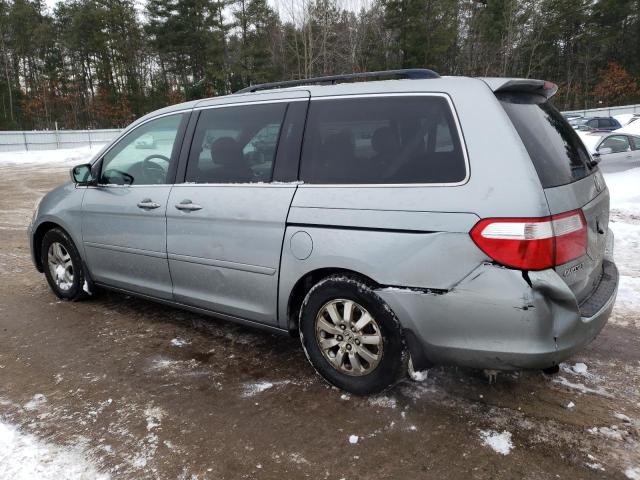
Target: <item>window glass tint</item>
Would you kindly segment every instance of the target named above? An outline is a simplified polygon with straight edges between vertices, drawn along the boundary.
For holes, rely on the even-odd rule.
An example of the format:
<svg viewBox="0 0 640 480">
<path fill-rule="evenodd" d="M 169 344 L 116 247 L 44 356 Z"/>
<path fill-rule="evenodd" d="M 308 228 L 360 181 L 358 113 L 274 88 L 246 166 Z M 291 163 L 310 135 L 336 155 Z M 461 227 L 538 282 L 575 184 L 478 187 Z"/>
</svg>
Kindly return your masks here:
<svg viewBox="0 0 640 480">
<path fill-rule="evenodd" d="M 203 111 L 200 115 L 191 148 L 186 176 L 186 182 L 205 183 L 232 183 L 265 182 L 271 181 L 273 163 L 275 158 L 280 130 L 286 108 L 286 103 L 216 108 Z"/>
<path fill-rule="evenodd" d="M 599 119 L 599 127 L 604 128 L 608 128 L 613 126 L 613 122 L 609 119 Z"/>
<path fill-rule="evenodd" d="M 177 114 L 159 118 L 145 123 L 128 134 L 103 157 L 100 180 L 100 184 L 141 185 L 163 184 L 167 183 L 168 174 L 175 142 L 183 114 Z"/>
<path fill-rule="evenodd" d="M 632 146 L 632 150 L 640 150 L 640 137 L 630 137 L 631 139 Z"/>
<path fill-rule="evenodd" d="M 443 97 L 420 96 L 416 97 L 388 97 L 352 99 L 318 100 L 311 102 L 304 141 L 301 168 L 301 180 L 308 183 L 344 184 L 447 183 L 460 182 L 466 178 L 466 167 L 461 144 L 451 110 L 447 101 Z"/>
<path fill-rule="evenodd" d="M 611 148 L 613 153 L 619 153 L 628 151 L 630 148 L 628 137 L 621 135 L 617 135 L 615 136 L 611 136 L 607 138 L 602 142 L 598 148 L 598 150 L 605 148 Z"/>
<path fill-rule="evenodd" d="M 503 107 L 514 125 L 532 160 L 542 184 L 546 188 L 572 183 L 591 174 L 590 157 L 584 145 L 574 130 L 546 98 L 537 95 L 515 94 L 502 94 L 498 96 Z"/>
</svg>

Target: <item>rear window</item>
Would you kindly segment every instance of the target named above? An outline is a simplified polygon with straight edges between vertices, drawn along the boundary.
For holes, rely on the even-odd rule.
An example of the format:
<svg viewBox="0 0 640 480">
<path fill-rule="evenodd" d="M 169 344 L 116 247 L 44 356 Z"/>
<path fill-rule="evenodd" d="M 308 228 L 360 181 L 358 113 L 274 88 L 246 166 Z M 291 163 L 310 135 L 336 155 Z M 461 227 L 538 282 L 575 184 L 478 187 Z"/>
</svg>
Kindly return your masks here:
<svg viewBox="0 0 640 480">
<path fill-rule="evenodd" d="M 307 183 L 342 184 L 404 184 L 427 183 L 457 183 L 466 179 L 466 164 L 461 142 L 450 106 L 445 98 L 438 96 L 416 96 L 400 97 L 387 97 L 347 98 L 311 101 L 302 155 L 300 178 Z"/>
<path fill-rule="evenodd" d="M 511 94 L 497 94 L 500 102 L 511 120 L 523 142 L 531 158 L 544 188 L 548 188 L 572 183 L 589 175 L 593 169 L 590 165 L 590 157 L 586 148 L 575 131 L 551 103 L 544 97 L 538 95 L 509 93 Z"/>
</svg>

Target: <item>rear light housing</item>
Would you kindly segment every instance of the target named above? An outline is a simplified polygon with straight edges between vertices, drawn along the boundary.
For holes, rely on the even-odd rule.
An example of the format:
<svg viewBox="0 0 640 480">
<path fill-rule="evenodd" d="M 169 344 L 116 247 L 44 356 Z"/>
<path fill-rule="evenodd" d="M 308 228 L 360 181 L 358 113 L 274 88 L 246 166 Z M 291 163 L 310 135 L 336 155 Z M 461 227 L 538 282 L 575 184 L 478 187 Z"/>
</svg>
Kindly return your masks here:
<svg viewBox="0 0 640 480">
<path fill-rule="evenodd" d="M 523 270 L 542 270 L 552 268 L 576 259 L 586 254 L 588 237 L 587 224 L 582 209 L 540 218 L 490 218 L 479 221 L 470 232 L 471 237 L 478 247 L 493 260 L 502 265 Z"/>
</svg>

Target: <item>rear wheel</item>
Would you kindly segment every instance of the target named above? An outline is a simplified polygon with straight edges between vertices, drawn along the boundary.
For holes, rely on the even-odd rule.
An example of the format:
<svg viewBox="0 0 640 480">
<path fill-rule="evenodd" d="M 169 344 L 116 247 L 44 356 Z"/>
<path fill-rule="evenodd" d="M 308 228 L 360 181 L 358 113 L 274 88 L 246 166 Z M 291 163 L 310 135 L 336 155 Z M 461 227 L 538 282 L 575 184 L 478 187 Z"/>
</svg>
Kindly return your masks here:
<svg viewBox="0 0 640 480">
<path fill-rule="evenodd" d="M 55 228 L 45 233 L 41 247 L 41 263 L 50 288 L 61 299 L 74 301 L 85 298 L 87 294 L 84 289 L 85 283 L 85 277 L 81 258 L 73 242 L 65 231 Z"/>
<path fill-rule="evenodd" d="M 303 303 L 300 316 L 300 336 L 306 355 L 318 373 L 330 383 L 351 393 L 364 395 L 380 392 L 393 385 L 406 375 L 407 356 L 399 322 L 391 310 L 371 288 L 357 278 L 341 276 L 332 276 L 316 284 L 308 293 Z"/>
</svg>

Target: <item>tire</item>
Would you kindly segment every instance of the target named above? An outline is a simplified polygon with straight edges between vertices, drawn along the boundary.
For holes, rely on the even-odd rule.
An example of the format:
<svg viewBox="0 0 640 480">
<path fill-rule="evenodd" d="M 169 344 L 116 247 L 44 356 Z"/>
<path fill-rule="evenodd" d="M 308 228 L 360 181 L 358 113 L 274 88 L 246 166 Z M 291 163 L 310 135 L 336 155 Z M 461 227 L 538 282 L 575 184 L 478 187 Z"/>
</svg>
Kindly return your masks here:
<svg viewBox="0 0 640 480">
<path fill-rule="evenodd" d="M 64 300 L 75 301 L 81 300 L 89 296 L 84 289 L 85 281 L 85 275 L 82 260 L 72 240 L 66 232 L 58 228 L 54 228 L 44 234 L 40 250 L 41 262 L 46 278 L 51 289 L 57 297 Z M 50 249 L 52 254 L 52 263 L 50 263 Z"/>
<path fill-rule="evenodd" d="M 366 395 L 382 392 L 406 377 L 408 356 L 399 321 L 385 302 L 365 283 L 356 277 L 335 275 L 322 280 L 310 289 L 302 304 L 299 321 L 299 329 L 302 346 L 308 359 L 318 374 L 331 384 L 341 389 L 357 395 Z"/>
</svg>

